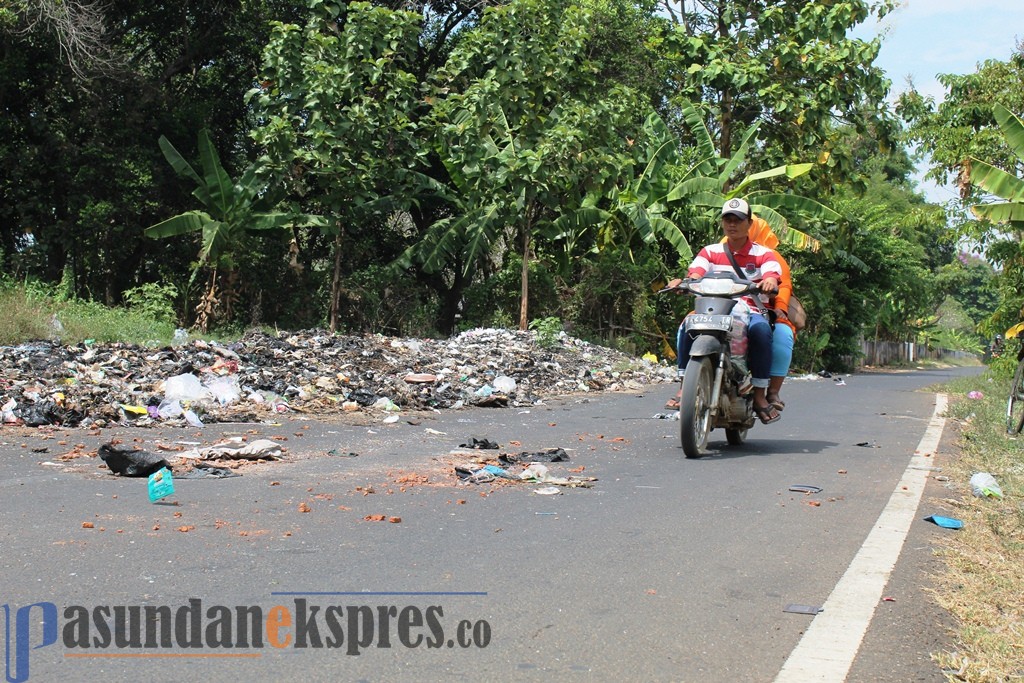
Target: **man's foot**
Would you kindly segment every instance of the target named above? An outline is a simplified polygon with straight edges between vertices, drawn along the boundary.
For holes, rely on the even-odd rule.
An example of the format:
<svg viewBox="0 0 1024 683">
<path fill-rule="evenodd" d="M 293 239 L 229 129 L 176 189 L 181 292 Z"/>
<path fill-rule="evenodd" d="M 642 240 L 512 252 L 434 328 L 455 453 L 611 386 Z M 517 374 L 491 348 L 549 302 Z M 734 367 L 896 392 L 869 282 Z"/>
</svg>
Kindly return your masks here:
<svg viewBox="0 0 1024 683">
<path fill-rule="evenodd" d="M 754 406 L 753 410 L 762 424 L 770 424 L 781 419 L 781 415 L 773 405 L 769 404 L 761 407 Z"/>
<path fill-rule="evenodd" d="M 779 411 L 783 411 L 785 407 L 785 403 L 781 400 L 778 394 L 773 394 L 769 393 L 766 397 L 768 403 Z"/>
</svg>

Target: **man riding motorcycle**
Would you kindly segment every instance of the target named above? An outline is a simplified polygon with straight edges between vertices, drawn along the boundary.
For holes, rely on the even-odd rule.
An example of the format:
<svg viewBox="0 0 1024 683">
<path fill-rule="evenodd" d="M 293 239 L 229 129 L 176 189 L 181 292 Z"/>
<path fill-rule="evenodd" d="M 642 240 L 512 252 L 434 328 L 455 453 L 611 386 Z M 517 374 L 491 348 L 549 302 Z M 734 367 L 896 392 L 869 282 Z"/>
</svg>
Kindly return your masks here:
<svg viewBox="0 0 1024 683">
<path fill-rule="evenodd" d="M 773 250 L 750 240 L 749 235 L 752 224 L 750 207 L 746 201 L 738 198 L 726 201 L 722 209 L 721 222 L 726 241 L 704 246 L 689 266 L 687 278 L 700 278 L 709 272 L 734 271 L 733 259 L 745 278 L 757 283 L 762 293 L 756 301 L 754 297 L 745 297 L 745 301 L 751 310 L 750 319 L 746 332 L 748 340 L 748 361 L 753 389 L 753 410 L 764 425 L 781 419 L 779 409 L 767 400 L 766 393 L 770 383 L 770 368 L 772 360 L 772 329 L 766 316 L 764 301 L 778 290 L 782 269 Z M 681 372 L 686 366 L 692 340 L 681 327 L 678 338 L 678 356 Z M 669 282 L 670 287 L 678 285 L 681 280 Z"/>
</svg>

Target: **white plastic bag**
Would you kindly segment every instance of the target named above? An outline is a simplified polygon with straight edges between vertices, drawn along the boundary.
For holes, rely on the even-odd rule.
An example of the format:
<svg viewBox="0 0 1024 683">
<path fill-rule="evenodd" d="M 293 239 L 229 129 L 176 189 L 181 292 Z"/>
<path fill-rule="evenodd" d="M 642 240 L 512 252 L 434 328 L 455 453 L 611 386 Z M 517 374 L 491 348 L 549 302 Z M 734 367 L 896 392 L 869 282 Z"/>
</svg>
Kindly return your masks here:
<svg viewBox="0 0 1024 683">
<path fill-rule="evenodd" d="M 235 376 L 215 376 L 207 382 L 206 387 L 215 400 L 221 405 L 224 406 L 239 400 L 241 396 L 241 391 Z"/>
<path fill-rule="evenodd" d="M 165 399 L 169 401 L 177 400 L 180 401 L 197 401 L 209 397 L 210 393 L 208 389 L 203 386 L 199 378 L 194 375 L 188 373 L 168 378 L 164 383 L 164 391 Z"/>
</svg>

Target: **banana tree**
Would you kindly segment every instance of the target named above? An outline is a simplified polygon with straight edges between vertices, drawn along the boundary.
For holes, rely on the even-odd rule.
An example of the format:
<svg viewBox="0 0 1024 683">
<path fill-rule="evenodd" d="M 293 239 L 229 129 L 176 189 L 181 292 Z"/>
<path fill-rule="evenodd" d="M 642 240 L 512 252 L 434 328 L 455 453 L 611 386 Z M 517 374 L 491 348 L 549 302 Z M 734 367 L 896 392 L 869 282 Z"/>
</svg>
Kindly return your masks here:
<svg viewBox="0 0 1024 683">
<path fill-rule="evenodd" d="M 733 186 L 732 178 L 743 163 L 759 127 L 758 123 L 749 126 L 743 134 L 737 150 L 727 159 L 719 157 L 710 134 L 699 111 L 691 103 L 684 103 L 682 110 L 684 118 L 697 143 L 698 161 L 690 168 L 685 177 L 667 193 L 666 203 L 683 202 L 705 209 L 709 219 L 713 219 L 725 201 L 734 197 L 745 197 L 751 206 L 751 210 L 770 224 L 781 242 L 799 249 L 817 251 L 822 247 L 819 240 L 792 227 L 786 215 L 801 215 L 808 218 L 829 221 L 837 221 L 842 217 L 830 208 L 808 197 L 787 193 L 751 190 L 759 181 L 782 177 L 793 180 L 806 174 L 815 166 L 811 163 L 789 164 L 747 175 Z"/>
<path fill-rule="evenodd" d="M 193 233 L 201 236 L 201 246 L 192 274 L 193 281 L 201 269 L 208 269 L 207 285 L 196 310 L 196 327 L 205 332 L 220 310 L 227 320 L 231 318 L 233 301 L 236 297 L 238 256 L 245 251 L 254 232 L 295 227 L 325 226 L 327 221 L 318 216 L 275 210 L 279 203 L 279 195 L 269 191 L 256 165 L 250 165 L 236 184 L 224 168 L 207 130 L 203 128 L 197 136 L 202 174 L 198 173 L 164 135 L 159 138 L 159 145 L 164 155 L 177 174 L 193 181 L 196 186 L 192 194 L 206 209 L 185 212 L 145 229 L 145 236 L 156 239 L 176 237 Z"/>
<path fill-rule="evenodd" d="M 559 260 L 560 268 L 568 272 L 572 258 L 591 231 L 596 231 L 592 252 L 596 252 L 620 244 L 628 247 L 639 242 L 649 244 L 659 240 L 667 241 L 677 252 L 682 263 L 692 259 L 692 249 L 684 233 L 673 220 L 665 201 L 670 187 L 672 174 L 682 163 L 676 138 L 657 114 L 653 113 L 646 118 L 642 129 L 643 151 L 638 159 L 623 160 L 617 176 L 621 179 L 611 188 L 596 187 L 583 199 L 578 209 L 564 213 L 547 227 L 545 236 L 562 247 Z"/>
<path fill-rule="evenodd" d="M 1006 201 L 971 206 L 971 210 L 977 217 L 989 220 L 994 223 L 1004 223 L 1014 230 L 1024 229 L 1024 181 L 998 168 L 980 160 L 971 157 L 969 171 L 970 182 L 985 191 Z M 1024 160 L 1024 122 L 1001 104 L 996 104 L 992 110 L 1008 145 L 1017 156 Z"/>
<path fill-rule="evenodd" d="M 987 250 L 989 257 L 1001 265 L 1001 303 L 989 321 L 998 327 L 1018 322 L 1024 314 L 1024 299 L 1021 294 L 1024 277 L 1024 240 L 1024 181 L 986 162 L 971 158 L 969 162 L 969 174 L 970 182 L 1003 201 L 972 206 L 971 210 L 976 217 L 1002 225 L 1005 239 L 1000 239 L 989 246 Z M 1007 144 L 1016 156 L 1024 161 L 1024 122 L 1001 104 L 996 104 L 992 110 Z"/>
</svg>

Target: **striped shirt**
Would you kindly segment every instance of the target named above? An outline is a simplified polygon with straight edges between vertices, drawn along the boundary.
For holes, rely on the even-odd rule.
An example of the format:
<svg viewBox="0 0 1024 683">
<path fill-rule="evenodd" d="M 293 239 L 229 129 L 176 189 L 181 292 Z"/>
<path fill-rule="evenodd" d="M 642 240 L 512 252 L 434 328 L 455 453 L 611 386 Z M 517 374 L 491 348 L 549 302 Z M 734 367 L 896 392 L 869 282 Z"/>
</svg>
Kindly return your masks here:
<svg viewBox="0 0 1024 683">
<path fill-rule="evenodd" d="M 748 239 L 745 245 L 739 250 L 733 252 L 734 258 L 747 279 L 758 282 L 770 275 L 781 281 L 782 269 L 773 251 Z M 725 249 L 729 248 L 727 241 L 713 244 L 703 247 L 688 268 L 687 278 L 699 278 L 710 272 L 735 272 Z M 748 297 L 743 297 L 755 310 L 761 307 Z M 766 295 L 761 295 L 762 300 L 767 301 Z"/>
</svg>

